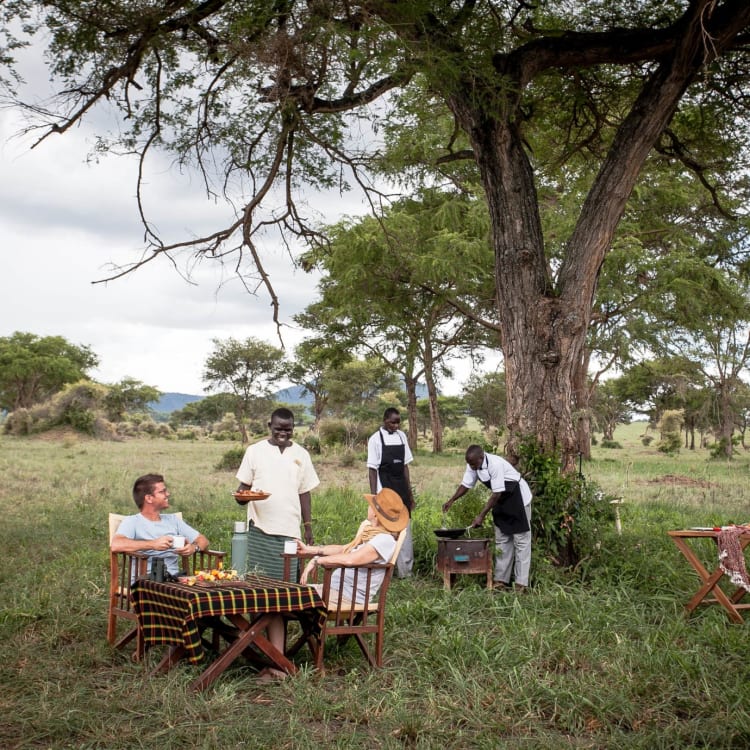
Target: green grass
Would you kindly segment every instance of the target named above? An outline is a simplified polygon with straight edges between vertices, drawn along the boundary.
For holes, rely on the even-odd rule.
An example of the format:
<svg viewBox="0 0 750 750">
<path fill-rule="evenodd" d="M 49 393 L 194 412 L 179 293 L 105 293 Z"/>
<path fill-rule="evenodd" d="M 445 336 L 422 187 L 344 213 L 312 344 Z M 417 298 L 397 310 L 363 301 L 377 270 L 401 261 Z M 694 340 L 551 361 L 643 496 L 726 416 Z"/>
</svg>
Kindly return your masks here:
<svg viewBox="0 0 750 750">
<path fill-rule="evenodd" d="M 112 651 L 104 638 L 107 597 L 107 512 L 133 512 L 130 490 L 134 477 L 150 470 L 166 474 L 174 505 L 218 547 L 229 551 L 232 523 L 243 515 L 229 494 L 237 484 L 231 472 L 214 469 L 229 445 L 155 440 L 102 443 L 63 435 L 55 439 L 0 439 L 2 521 L 0 537 L 6 560 L 0 571 L 0 747 L 9 748 L 356 748 L 745 748 L 750 746 L 747 625 L 735 625 L 715 606 L 686 619 L 682 606 L 697 588 L 697 579 L 664 532 L 669 528 L 750 520 L 746 491 L 750 460 L 744 453 L 731 463 L 710 460 L 706 451 L 666 457 L 640 443 L 641 424 L 616 431 L 622 449 L 594 449 L 593 460 L 582 467 L 587 479 L 624 498 L 622 536 L 603 528 L 600 550 L 567 575 L 535 559 L 532 593 L 522 596 L 486 593 L 479 577 L 460 577 L 453 591 L 445 592 L 434 568 L 435 541 L 432 530 L 440 519 L 440 508 L 462 476 L 461 455 L 436 457 L 419 451 L 411 472 L 420 505 L 414 520 L 419 574 L 409 581 L 394 581 L 389 597 L 385 669 L 369 670 L 353 644 L 326 650 L 326 674 L 315 673 L 300 654 L 301 674 L 278 685 L 258 685 L 248 666 L 236 664 L 204 695 L 185 691 L 197 669 L 183 664 L 162 677 L 146 676 L 160 654 L 149 652 L 146 665 L 132 663 L 126 653 Z M 314 457 L 323 483 L 312 497 L 317 541 L 341 541 L 352 534 L 365 511 L 366 472 L 363 459 L 348 467 L 336 457 Z M 715 553 L 708 544 L 702 549 L 708 563 Z"/>
</svg>

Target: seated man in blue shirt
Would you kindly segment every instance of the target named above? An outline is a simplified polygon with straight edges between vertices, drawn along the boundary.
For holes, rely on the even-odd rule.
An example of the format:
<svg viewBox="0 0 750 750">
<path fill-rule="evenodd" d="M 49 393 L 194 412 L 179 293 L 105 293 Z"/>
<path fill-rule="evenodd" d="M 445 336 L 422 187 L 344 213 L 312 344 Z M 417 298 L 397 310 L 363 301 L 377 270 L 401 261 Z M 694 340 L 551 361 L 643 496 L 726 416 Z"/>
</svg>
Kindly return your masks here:
<svg viewBox="0 0 750 750">
<path fill-rule="evenodd" d="M 161 513 L 169 507 L 170 494 L 165 484 L 163 475 L 158 474 L 148 474 L 137 478 L 133 488 L 133 499 L 140 512 L 124 518 L 111 541 L 111 551 L 116 552 L 141 552 L 147 554 L 152 560 L 163 559 L 168 573 L 176 577 L 180 571 L 179 558 L 192 555 L 197 551 L 206 550 L 209 545 L 208 539 L 176 515 Z M 174 537 L 182 537 L 186 543 L 179 548 L 174 548 Z"/>
</svg>

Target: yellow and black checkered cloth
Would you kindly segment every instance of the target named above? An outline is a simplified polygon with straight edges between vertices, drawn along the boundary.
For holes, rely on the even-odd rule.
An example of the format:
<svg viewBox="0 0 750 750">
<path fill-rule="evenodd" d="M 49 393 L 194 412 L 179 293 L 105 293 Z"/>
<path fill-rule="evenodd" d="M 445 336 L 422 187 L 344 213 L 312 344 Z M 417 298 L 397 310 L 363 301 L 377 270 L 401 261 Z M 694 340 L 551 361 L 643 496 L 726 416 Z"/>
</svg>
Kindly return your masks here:
<svg viewBox="0 0 750 750">
<path fill-rule="evenodd" d="M 187 657 L 192 664 L 202 661 L 205 656 L 198 621 L 203 618 L 234 614 L 262 615 L 268 613 L 277 613 L 300 620 L 304 628 L 309 628 L 313 634 L 319 633 L 326 616 L 326 609 L 323 601 L 312 586 L 286 582 L 261 576 L 249 576 L 247 581 L 223 582 L 210 588 L 174 583 L 163 583 L 140 579 L 133 584 L 131 591 L 134 608 L 143 631 L 145 645 L 184 645 Z"/>
</svg>

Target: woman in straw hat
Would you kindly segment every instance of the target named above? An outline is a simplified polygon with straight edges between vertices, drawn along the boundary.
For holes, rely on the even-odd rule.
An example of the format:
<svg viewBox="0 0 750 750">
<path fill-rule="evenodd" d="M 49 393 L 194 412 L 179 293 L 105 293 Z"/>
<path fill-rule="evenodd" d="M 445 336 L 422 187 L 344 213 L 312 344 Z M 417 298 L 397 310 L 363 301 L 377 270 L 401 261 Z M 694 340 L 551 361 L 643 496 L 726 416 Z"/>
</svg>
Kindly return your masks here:
<svg viewBox="0 0 750 750">
<path fill-rule="evenodd" d="M 303 572 L 300 581 L 304 585 L 316 566 L 327 567 L 365 565 L 372 562 L 386 563 L 390 560 L 396 548 L 396 537 L 409 523 L 409 513 L 398 493 L 389 488 L 384 488 L 376 495 L 368 494 L 364 496 L 368 502 L 368 517 L 360 526 L 354 539 L 346 545 L 334 545 L 307 546 L 298 539 L 298 552 L 307 555 L 314 555 Z M 365 588 L 366 578 L 359 575 L 356 596 L 353 590 L 354 568 L 348 567 L 344 570 L 344 598 L 364 604 L 366 593 Z M 385 570 L 378 570 L 373 572 L 369 593 L 370 600 L 375 596 L 381 585 L 385 575 Z M 332 590 L 339 591 L 341 569 L 334 571 L 331 584 Z"/>
<path fill-rule="evenodd" d="M 307 545 L 297 539 L 298 552 L 305 555 L 313 555 L 301 575 L 300 583 L 305 585 L 316 566 L 326 567 L 366 565 L 373 562 L 386 563 L 391 559 L 396 548 L 396 538 L 409 522 L 409 514 L 399 495 L 388 487 L 373 495 L 364 495 L 368 502 L 368 517 L 361 524 L 354 539 L 346 545 Z M 339 591 L 341 573 L 344 572 L 344 597 L 350 601 L 354 600 L 358 603 L 364 603 L 366 594 L 364 588 L 366 576 L 358 576 L 357 592 L 352 591 L 356 566 L 334 571 L 331 584 L 332 590 Z M 267 631 L 270 642 L 283 652 L 285 637 L 284 619 L 280 616 L 269 622 Z M 373 598 L 377 593 L 385 576 L 385 570 L 376 570 L 371 577 L 369 599 Z M 285 678 L 287 673 L 268 667 L 260 672 L 258 679 L 262 682 Z M 313 584 L 321 594 L 323 584 Z"/>
</svg>

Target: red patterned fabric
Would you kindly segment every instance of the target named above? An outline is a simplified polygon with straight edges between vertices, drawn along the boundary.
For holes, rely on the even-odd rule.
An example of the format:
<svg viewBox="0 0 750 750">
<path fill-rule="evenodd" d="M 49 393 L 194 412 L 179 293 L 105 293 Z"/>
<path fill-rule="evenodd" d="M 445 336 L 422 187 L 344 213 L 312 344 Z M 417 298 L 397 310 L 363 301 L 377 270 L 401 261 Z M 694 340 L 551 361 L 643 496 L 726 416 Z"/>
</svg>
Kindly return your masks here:
<svg viewBox="0 0 750 750">
<path fill-rule="evenodd" d="M 747 573 L 744 555 L 739 539 L 744 534 L 748 533 L 750 529 L 747 525 L 735 526 L 722 527 L 717 536 L 719 564 L 722 570 L 730 579 L 733 584 L 750 592 L 750 580 Z"/>
<path fill-rule="evenodd" d="M 175 583 L 163 583 L 141 579 L 132 584 L 131 595 L 146 645 L 183 644 L 190 662 L 197 663 L 205 658 L 198 622 L 201 618 L 234 614 L 257 616 L 268 613 L 278 613 L 298 619 L 314 633 L 319 633 L 326 616 L 325 605 L 313 586 L 285 582 L 261 576 L 253 576 L 244 581 L 223 582 L 213 587 L 193 586 Z"/>
</svg>

